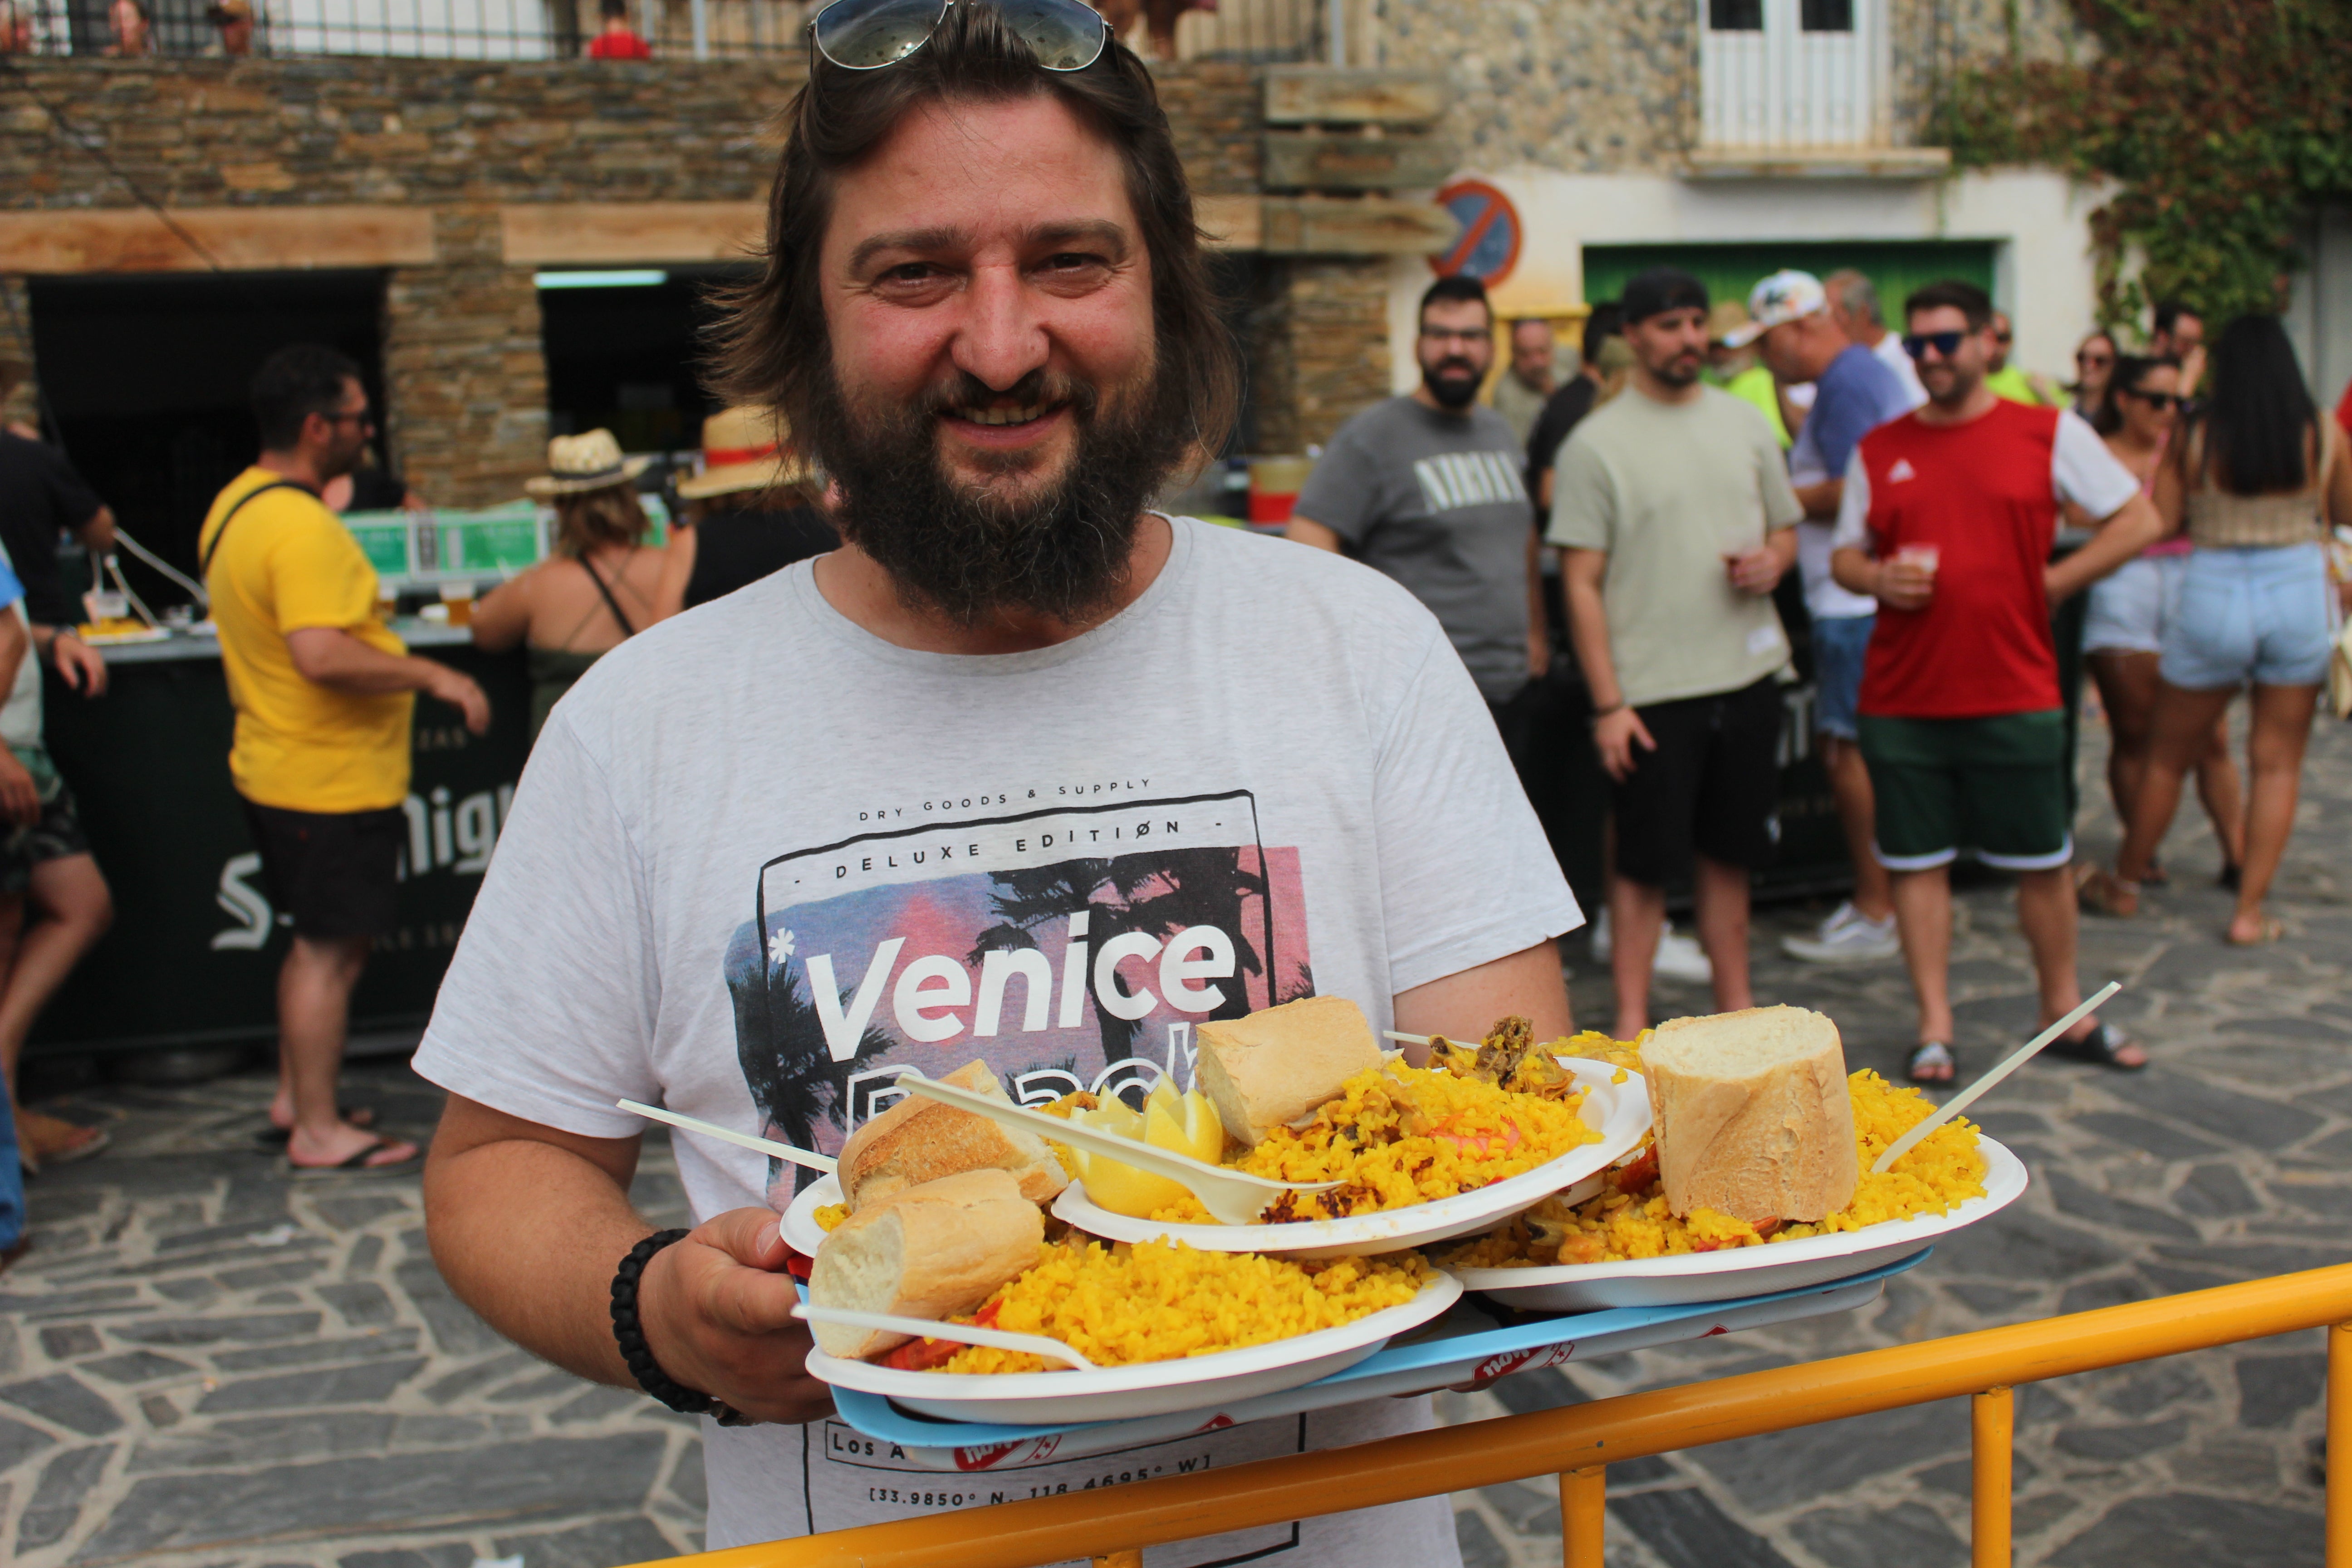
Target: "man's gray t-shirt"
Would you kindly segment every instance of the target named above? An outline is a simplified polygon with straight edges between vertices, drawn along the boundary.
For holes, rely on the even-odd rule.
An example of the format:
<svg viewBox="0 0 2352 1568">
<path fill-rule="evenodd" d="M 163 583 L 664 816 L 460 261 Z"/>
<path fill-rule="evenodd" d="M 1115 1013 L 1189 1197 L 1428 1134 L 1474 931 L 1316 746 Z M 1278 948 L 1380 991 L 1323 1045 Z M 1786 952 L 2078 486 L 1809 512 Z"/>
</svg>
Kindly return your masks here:
<svg viewBox="0 0 2352 1568">
<path fill-rule="evenodd" d="M 1528 682 L 1528 594 L 1526 564 L 1535 517 L 1521 477 L 1525 458 L 1507 421 L 1491 408 L 1475 405 L 1458 414 L 1433 409 L 1410 396 L 1397 396 L 1356 415 L 1333 437 L 1297 500 L 1295 514 L 1338 532 L 1354 556 L 1399 582 L 1434 613 L 1488 702 L 1507 702 Z"/>
<path fill-rule="evenodd" d="M 885 643 L 831 607 L 806 562 L 655 626 L 607 654 L 555 710 L 531 756 L 415 1064 L 434 1083 L 527 1121 L 595 1138 L 635 1137 L 645 1125 L 613 1104 L 625 1097 L 835 1154 L 854 1125 L 892 1102 L 902 1068 L 939 1076 L 982 1057 L 1021 1101 L 1191 1073 L 1188 1026 L 1315 994 L 1350 996 L 1383 1028 L 1396 994 L 1536 945 L 1581 921 L 1489 717 L 1432 616 L 1391 582 L 1324 552 L 1177 519 L 1167 564 L 1134 605 L 1081 637 L 1032 653 L 960 658 Z M 929 1478 L 830 1418 L 803 1426 L 704 1427 L 710 1548 L 729 1546 L 1358 1441 L 1428 1425 L 1427 1401 L 1378 1401 L 1297 1420 L 1253 1424 L 1132 1453 Z M 1457 1561 L 1444 1496 L 1152 1551 L 1151 1568 L 1258 1559 L 1276 1568 L 1415 1568 Z M 683 1132 L 672 1143 L 694 1216 L 789 1201 L 800 1172 Z"/>
<path fill-rule="evenodd" d="M 1556 545 L 1608 553 L 1602 595 L 1615 673 L 1625 701 L 1636 707 L 1741 689 L 1781 668 L 1789 660 L 1789 646 L 1770 596 L 1748 594 L 1729 582 L 1725 557 L 1752 552 L 1801 517 L 1776 437 L 1756 407 L 1719 389 L 1702 385 L 1696 400 L 1670 405 L 1631 388 L 1581 421 L 1560 449 L 1556 468 L 1549 541 Z"/>
</svg>

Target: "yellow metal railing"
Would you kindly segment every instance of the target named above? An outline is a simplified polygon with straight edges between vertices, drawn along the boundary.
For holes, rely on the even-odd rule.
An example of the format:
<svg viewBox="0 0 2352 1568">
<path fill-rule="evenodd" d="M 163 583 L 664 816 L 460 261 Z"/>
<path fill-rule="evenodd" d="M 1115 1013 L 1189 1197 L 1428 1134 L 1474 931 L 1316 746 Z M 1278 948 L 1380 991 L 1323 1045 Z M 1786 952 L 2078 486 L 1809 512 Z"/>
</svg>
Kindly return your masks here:
<svg viewBox="0 0 2352 1568">
<path fill-rule="evenodd" d="M 1972 1395 L 1974 1568 L 2009 1568 L 2013 1385 L 2324 1326 L 2327 1328 L 2326 1568 L 2352 1568 L 2352 1263 L 1809 1363 L 1118 1488 L 999 1505 L 668 1560 L 666 1568 L 1024 1568 L 1091 1557 L 1100 1568 L 1139 1568 L 1142 1547 L 1548 1474 L 1559 1474 L 1565 1568 L 1601 1568 L 1605 1516 L 1605 1467 L 1610 1463 L 1963 1395 Z"/>
</svg>

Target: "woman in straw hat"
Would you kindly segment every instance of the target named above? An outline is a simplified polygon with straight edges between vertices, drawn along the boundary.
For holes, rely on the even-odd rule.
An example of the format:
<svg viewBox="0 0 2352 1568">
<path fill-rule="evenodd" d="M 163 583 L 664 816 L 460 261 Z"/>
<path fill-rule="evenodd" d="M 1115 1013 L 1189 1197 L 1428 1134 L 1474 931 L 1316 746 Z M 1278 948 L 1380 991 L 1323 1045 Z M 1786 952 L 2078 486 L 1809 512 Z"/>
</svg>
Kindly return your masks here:
<svg viewBox="0 0 2352 1568">
<path fill-rule="evenodd" d="M 665 616 L 716 599 L 800 560 L 837 549 L 839 538 L 814 505 L 814 476 L 782 441 L 780 419 L 767 408 L 730 407 L 705 420 L 703 437 L 703 473 L 676 482 L 677 493 L 688 503 L 668 550 L 658 600 Z"/>
<path fill-rule="evenodd" d="M 532 689 L 530 736 L 535 741 L 554 704 L 603 654 L 662 616 L 656 605 L 665 552 L 641 542 L 650 525 L 633 488 L 650 458 L 625 458 L 614 436 L 601 427 L 578 437 L 557 437 L 549 443 L 549 474 L 526 481 L 529 494 L 552 502 L 559 521 L 552 555 L 490 593 L 473 611 L 473 642 L 492 652 L 525 645 Z"/>
</svg>

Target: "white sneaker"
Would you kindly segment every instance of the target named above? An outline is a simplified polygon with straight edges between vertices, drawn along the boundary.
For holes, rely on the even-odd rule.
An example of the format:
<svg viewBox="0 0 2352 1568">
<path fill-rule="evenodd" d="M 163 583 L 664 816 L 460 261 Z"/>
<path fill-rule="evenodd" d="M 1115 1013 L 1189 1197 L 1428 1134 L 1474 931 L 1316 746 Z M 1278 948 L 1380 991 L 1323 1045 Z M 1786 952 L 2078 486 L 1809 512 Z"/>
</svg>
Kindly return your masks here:
<svg viewBox="0 0 2352 1568">
<path fill-rule="evenodd" d="M 1662 932 L 1652 973 L 1669 978 L 1703 984 L 1712 983 L 1712 966 L 1702 947 L 1694 938 L 1676 933 L 1670 921 Z M 1605 907 L 1598 911 L 1590 927 L 1590 950 L 1594 961 L 1604 964 L 1612 961 L 1612 942 L 1609 910 Z"/>
<path fill-rule="evenodd" d="M 1669 925 L 1662 933 L 1653 968 L 1654 975 L 1695 984 L 1710 984 L 1712 979 L 1711 963 L 1699 942 L 1693 937 L 1678 933 Z"/>
<path fill-rule="evenodd" d="M 1883 921 L 1874 921 L 1862 915 L 1849 900 L 1825 920 L 1813 936 L 1786 936 L 1780 943 L 1785 953 L 1801 962 L 1824 964 L 1857 963 L 1883 961 L 1899 956 L 1901 950 L 1895 921 L 1891 914 Z"/>
</svg>

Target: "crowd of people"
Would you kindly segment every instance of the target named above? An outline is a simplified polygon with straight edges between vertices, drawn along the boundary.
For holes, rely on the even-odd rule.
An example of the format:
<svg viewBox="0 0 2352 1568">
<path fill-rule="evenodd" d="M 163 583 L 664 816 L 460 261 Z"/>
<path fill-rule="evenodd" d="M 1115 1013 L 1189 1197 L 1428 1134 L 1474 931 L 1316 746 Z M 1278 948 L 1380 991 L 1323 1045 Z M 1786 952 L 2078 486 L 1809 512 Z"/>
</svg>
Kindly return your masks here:
<svg viewBox="0 0 2352 1568">
<path fill-rule="evenodd" d="M 1979 288 L 1951 280 L 1912 290 L 1895 332 L 1866 275 L 1776 272 L 1738 300 L 1713 300 L 1697 279 L 1663 268 L 1638 275 L 1586 319 L 1579 369 L 1556 382 L 1549 322 L 1496 322 L 1475 282 L 1441 279 L 1421 302 L 1418 387 L 1349 420 L 1321 455 L 1286 531 L 1393 575 L 1437 615 L 1481 688 L 1539 817 L 1555 822 L 1561 705 L 1546 687 L 1576 688 L 1612 796 L 1593 954 L 1612 966 L 1619 1038 L 1648 1026 L 1654 973 L 1707 980 L 1718 1009 L 1749 1005 L 1749 882 L 1775 856 L 1784 688 L 1801 668 L 1783 615 L 1801 623 L 1815 742 L 1853 868 L 1853 892 L 1815 930 L 1782 940 L 1805 963 L 1906 962 L 1919 1005 L 1911 1078 L 1948 1085 L 1958 1073 L 1948 984 L 1951 865 L 1964 855 L 2011 875 L 2046 1023 L 2076 1005 L 2076 911 L 2133 915 L 2191 771 L 2238 904 L 2223 940 L 2257 943 L 2283 931 L 2263 907 L 2292 824 L 2302 758 L 2347 587 L 2330 585 L 2326 530 L 2352 519 L 2347 428 L 2315 407 L 2276 317 L 2235 320 L 2207 353 L 2202 319 L 2177 301 L 2159 305 L 2137 354 L 2104 329 L 2083 340 L 2071 387 L 2027 373 L 2011 359 L 2012 325 Z M 2052 611 L 2087 589 L 2084 653 L 2111 732 L 2106 782 L 2126 839 L 2112 870 L 2080 864 L 2072 833 L 2074 763 Z M 2145 1066 L 2146 1052 L 2106 1023 L 2083 1021 L 2053 1047 L 2122 1070 Z M 2227 708 L 2251 687 L 2248 789 L 2231 758 Z M 1668 889 L 1689 887 L 1696 944 L 1665 924 Z M 1792 567 L 1801 582 L 1801 615 L 1775 593 Z"/>
</svg>

